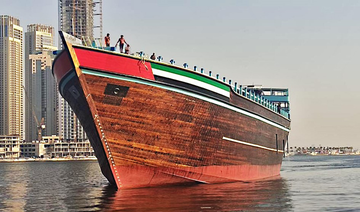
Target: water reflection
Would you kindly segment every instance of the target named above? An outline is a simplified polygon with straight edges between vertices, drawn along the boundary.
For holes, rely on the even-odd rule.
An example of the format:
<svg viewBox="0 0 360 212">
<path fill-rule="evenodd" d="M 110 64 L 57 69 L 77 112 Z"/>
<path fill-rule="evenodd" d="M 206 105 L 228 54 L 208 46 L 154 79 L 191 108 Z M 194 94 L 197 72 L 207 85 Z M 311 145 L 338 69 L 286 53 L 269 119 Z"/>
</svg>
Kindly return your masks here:
<svg viewBox="0 0 360 212">
<path fill-rule="evenodd" d="M 285 158 L 281 173 L 282 178 L 259 182 L 249 183 L 233 183 L 225 184 L 184 186 L 172 187 L 123 190 L 116 191 L 113 187 L 108 186 L 108 182 L 101 173 L 98 163 L 94 161 L 50 162 L 0 163 L 0 211 L 80 211 L 359 211 L 360 199 L 359 189 L 360 157 L 356 156 L 319 156 L 315 157 L 301 157 Z"/>
<path fill-rule="evenodd" d="M 150 188 L 122 190 L 117 191 L 113 188 L 109 186 L 104 187 L 102 199 L 98 209 L 102 211 L 193 211 L 288 211 L 292 210 L 291 200 L 289 196 L 287 181 L 279 177 L 280 178 L 265 181 L 250 183 L 233 183 L 206 185 L 202 184 L 191 186 L 183 186 L 159 188 Z"/>
<path fill-rule="evenodd" d="M 289 182 L 283 178 L 251 183 L 236 183 L 205 185 L 201 184 L 190 186 L 183 186 L 121 190 L 117 191 L 111 187 L 101 173 L 97 162 L 76 161 L 72 162 L 39 162 L 17 163 L 0 163 L 0 211 L 126 211 L 291 211 L 294 207 L 289 192 Z"/>
<path fill-rule="evenodd" d="M 4 180 L 1 180 L 0 187 L 0 196 L 2 196 L 3 201 L 0 201 L 1 206 L 1 202 L 5 207 L 6 208 L 10 208 L 14 210 L 12 211 L 23 211 L 25 207 L 24 195 L 26 192 L 26 186 L 28 182 L 27 180 L 20 180 L 23 178 L 28 175 L 28 171 L 29 171 L 27 167 L 19 166 L 14 165 L 16 166 L 4 166 L 4 169 L 0 169 L 1 173 L 0 175 L 0 179 L 4 178 L 5 179 L 11 179 L 13 183 L 9 184 Z M 14 178 L 12 173 L 21 173 L 20 177 L 18 178 Z"/>
<path fill-rule="evenodd" d="M 79 208 L 84 208 L 90 205 L 94 210 L 97 209 L 92 206 L 100 203 L 100 198 L 102 194 L 102 186 L 107 182 L 101 174 L 97 162 L 90 162 L 84 161 L 82 162 L 36 162 L 14 163 L 0 163 L 0 211 L 79 211 Z"/>
</svg>

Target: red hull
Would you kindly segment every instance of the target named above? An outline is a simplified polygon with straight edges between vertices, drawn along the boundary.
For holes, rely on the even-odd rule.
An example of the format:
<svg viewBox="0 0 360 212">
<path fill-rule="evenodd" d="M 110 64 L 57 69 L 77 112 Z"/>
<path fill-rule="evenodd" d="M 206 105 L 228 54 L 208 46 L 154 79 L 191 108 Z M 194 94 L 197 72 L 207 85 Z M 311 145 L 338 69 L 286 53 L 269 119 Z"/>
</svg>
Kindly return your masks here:
<svg viewBox="0 0 360 212">
<path fill-rule="evenodd" d="M 122 185 L 121 188 L 128 188 L 151 187 L 167 185 L 184 184 L 203 183 L 207 184 L 220 183 L 241 181 L 246 182 L 263 179 L 279 175 L 281 165 L 270 165 L 266 166 L 245 164 L 247 165 L 231 166 L 224 167 L 218 166 L 194 167 L 183 169 L 162 168 L 137 165 L 127 166 L 116 166 L 116 170 L 121 174 L 121 181 Z"/>
</svg>

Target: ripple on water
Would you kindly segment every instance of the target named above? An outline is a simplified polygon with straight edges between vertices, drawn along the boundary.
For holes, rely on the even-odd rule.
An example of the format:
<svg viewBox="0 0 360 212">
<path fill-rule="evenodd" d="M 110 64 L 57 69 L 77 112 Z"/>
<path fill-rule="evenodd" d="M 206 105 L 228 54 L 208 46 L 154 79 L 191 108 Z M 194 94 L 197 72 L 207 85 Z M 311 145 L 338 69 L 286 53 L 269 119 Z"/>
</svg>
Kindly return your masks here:
<svg viewBox="0 0 360 212">
<path fill-rule="evenodd" d="M 118 191 L 111 187 L 101 173 L 97 162 L 89 161 L 57 162 L 0 163 L 0 211 L 120 211 L 360 211 L 360 193 L 358 189 L 360 172 L 360 157 L 328 157 L 318 156 L 316 157 L 293 157 L 284 159 L 280 177 L 270 180 L 247 183 L 233 183 L 208 185 L 202 184 L 190 186 L 182 186 L 155 188 L 120 190 Z"/>
</svg>

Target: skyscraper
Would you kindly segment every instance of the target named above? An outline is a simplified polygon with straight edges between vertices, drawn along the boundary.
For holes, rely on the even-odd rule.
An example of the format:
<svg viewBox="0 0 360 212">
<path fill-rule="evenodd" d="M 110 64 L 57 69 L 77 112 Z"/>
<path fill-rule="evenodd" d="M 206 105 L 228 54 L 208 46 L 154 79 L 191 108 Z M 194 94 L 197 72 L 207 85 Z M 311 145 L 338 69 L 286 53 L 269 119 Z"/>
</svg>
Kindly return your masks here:
<svg viewBox="0 0 360 212">
<path fill-rule="evenodd" d="M 92 39 L 93 37 L 93 20 L 94 22 L 93 15 L 93 0 L 59 0 L 58 3 L 59 8 L 58 13 L 59 20 L 58 24 L 61 31 L 63 31 L 80 39 L 84 37 Z M 61 42 L 58 43 L 61 45 Z"/>
<path fill-rule="evenodd" d="M 32 24 L 27 26 L 27 31 L 25 34 L 25 59 L 28 59 L 28 55 L 33 54 L 44 51 L 52 51 L 57 49 L 54 44 L 55 44 L 55 34 L 54 27 L 40 24 Z"/>
<path fill-rule="evenodd" d="M 42 131 L 43 135 L 57 135 L 57 108 L 58 98 L 56 84 L 51 72 L 52 60 L 53 60 L 52 51 L 57 49 L 54 45 L 54 27 L 38 24 L 32 24 L 27 26 L 27 31 L 25 34 L 25 88 L 26 92 L 25 105 L 25 140 L 29 141 L 38 139 L 38 133 L 37 128 L 43 119 L 43 123 L 46 128 Z"/>
<path fill-rule="evenodd" d="M 58 24 L 59 30 L 63 31 L 80 39 L 84 38 L 88 38 L 91 40 L 96 39 L 100 39 L 101 42 L 103 38 L 102 29 L 102 0 L 58 0 Z M 59 44 L 61 47 L 61 42 L 59 39 Z"/>
<path fill-rule="evenodd" d="M 99 15 L 93 11 L 96 11 L 96 6 L 100 3 L 100 9 L 102 4 L 101 0 L 96 1 L 92 0 L 58 0 L 59 11 L 59 30 L 63 31 L 69 34 L 81 39 L 83 38 L 93 40 L 94 38 L 94 16 Z M 59 100 L 60 107 L 59 112 L 59 133 L 62 138 L 66 140 L 82 140 L 86 138 L 85 133 L 79 121 L 76 117 L 74 113 L 71 109 L 67 102 L 61 97 Z M 100 21 L 102 15 L 100 11 Z M 62 42 L 59 42 L 60 47 Z M 102 30 L 102 24 L 100 24 L 101 28 Z"/>
<path fill-rule="evenodd" d="M 0 135 L 19 135 L 22 140 L 24 137 L 24 120 L 23 101 L 24 93 L 22 88 L 23 82 L 23 29 L 20 25 L 20 20 L 16 18 L 6 15 L 0 15 Z"/>
<path fill-rule="evenodd" d="M 26 93 L 27 95 L 25 100 L 26 116 L 26 134 L 25 141 L 38 140 L 38 127 L 42 125 L 46 126 L 42 131 L 42 135 L 58 135 L 57 121 L 58 109 L 58 95 L 57 86 L 53 76 L 52 75 L 52 62 L 54 58 L 51 52 L 45 51 L 44 52 L 29 55 L 29 59 L 25 62 L 29 64 L 30 68 L 26 73 Z"/>
</svg>

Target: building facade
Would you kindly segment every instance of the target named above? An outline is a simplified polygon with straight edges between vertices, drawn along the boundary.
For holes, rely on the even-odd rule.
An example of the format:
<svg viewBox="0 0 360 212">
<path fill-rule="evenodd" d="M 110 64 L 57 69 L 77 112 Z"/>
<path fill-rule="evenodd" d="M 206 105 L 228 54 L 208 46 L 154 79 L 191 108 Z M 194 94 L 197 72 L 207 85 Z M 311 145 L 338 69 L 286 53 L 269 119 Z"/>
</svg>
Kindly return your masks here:
<svg viewBox="0 0 360 212">
<path fill-rule="evenodd" d="M 89 141 L 90 140 L 79 141 L 77 142 L 73 141 L 69 142 L 61 141 L 58 136 L 44 136 L 42 141 L 30 141 L 21 143 L 20 147 L 21 151 L 21 157 L 25 157 L 48 158 L 62 158 L 66 157 L 73 158 L 80 158 L 95 157 L 94 151 Z"/>
<path fill-rule="evenodd" d="M 27 31 L 25 34 L 25 60 L 31 54 L 35 54 L 39 52 L 48 51 L 53 51 L 58 49 L 55 46 L 55 32 L 54 27 L 40 24 L 32 24 L 27 26 Z"/>
<path fill-rule="evenodd" d="M 18 158 L 20 155 L 20 137 L 18 136 L 13 135 L 11 136 L 0 135 L 0 159 L 11 158 Z"/>
<path fill-rule="evenodd" d="M 52 74 L 52 62 L 55 56 L 50 53 L 52 52 L 45 51 L 37 54 L 31 54 L 26 62 L 29 64 L 29 70 L 26 71 L 26 87 L 25 85 L 26 93 L 25 103 L 26 113 L 26 141 L 38 140 L 38 131 L 39 127 L 44 126 L 40 131 L 42 136 L 47 135 L 58 135 L 58 95 L 57 85 Z"/>
<path fill-rule="evenodd" d="M 93 36 L 94 14 L 93 10 L 94 6 L 94 0 L 59 0 L 58 3 L 59 9 L 58 7 L 59 26 L 59 30 L 63 31 L 80 39 L 84 37 L 88 37 L 92 40 Z"/>
<path fill-rule="evenodd" d="M 57 49 L 55 46 L 55 32 L 54 27 L 40 24 L 32 24 L 27 26 L 27 31 L 25 34 L 25 101 L 25 141 L 38 140 L 38 128 L 41 123 L 46 128 L 42 130 L 42 135 L 57 135 L 58 132 L 57 127 L 57 105 L 58 101 L 57 88 L 55 81 L 52 75 L 52 62 L 54 58 L 52 52 Z"/>
<path fill-rule="evenodd" d="M 24 94 L 22 86 L 23 84 L 23 29 L 20 25 L 20 20 L 16 18 L 6 15 L 0 15 L 0 135 L 16 135 L 20 137 L 20 139 L 24 139 Z"/>
<path fill-rule="evenodd" d="M 77 118 L 75 114 L 69 105 L 62 97 L 59 93 L 58 95 L 59 99 L 59 109 L 58 118 L 59 136 L 65 141 L 82 141 L 86 139 L 87 139 L 86 133 L 85 132 L 80 122 Z"/>
</svg>

